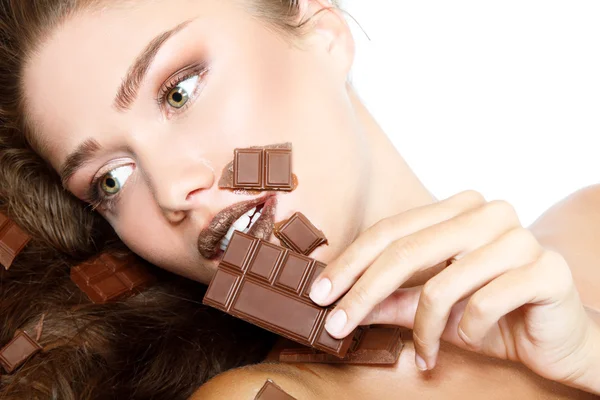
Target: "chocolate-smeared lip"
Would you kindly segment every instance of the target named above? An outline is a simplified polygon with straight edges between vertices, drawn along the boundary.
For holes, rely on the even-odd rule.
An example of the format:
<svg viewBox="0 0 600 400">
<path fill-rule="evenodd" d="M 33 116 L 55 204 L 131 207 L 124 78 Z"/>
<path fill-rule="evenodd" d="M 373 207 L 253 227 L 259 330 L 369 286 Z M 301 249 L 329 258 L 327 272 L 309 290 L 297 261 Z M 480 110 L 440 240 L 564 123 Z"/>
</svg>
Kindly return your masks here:
<svg viewBox="0 0 600 400">
<path fill-rule="evenodd" d="M 228 207 L 219 212 L 211 221 L 208 226 L 200 232 L 198 239 L 198 248 L 202 257 L 209 260 L 214 259 L 222 253 L 220 249 L 220 243 L 227 233 L 232 224 L 249 211 L 258 206 L 263 205 L 269 200 L 275 198 L 275 194 L 269 194 L 256 199 L 238 203 Z M 266 222 L 262 216 L 262 225 Z M 272 201 L 270 206 L 274 207 L 274 201 Z"/>
</svg>

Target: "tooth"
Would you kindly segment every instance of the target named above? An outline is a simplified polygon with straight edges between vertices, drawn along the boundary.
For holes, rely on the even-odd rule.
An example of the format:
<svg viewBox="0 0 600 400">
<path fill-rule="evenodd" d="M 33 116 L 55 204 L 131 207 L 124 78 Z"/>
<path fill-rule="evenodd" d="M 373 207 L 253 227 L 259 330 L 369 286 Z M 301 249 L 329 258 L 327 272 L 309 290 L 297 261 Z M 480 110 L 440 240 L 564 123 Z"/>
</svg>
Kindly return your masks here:
<svg viewBox="0 0 600 400">
<path fill-rule="evenodd" d="M 226 250 L 229 244 L 229 239 L 225 238 L 223 238 L 220 244 L 220 249 L 224 251 L 225 250 Z"/>
<path fill-rule="evenodd" d="M 242 231 L 247 227 L 250 222 L 250 217 L 247 215 L 243 215 L 243 216 L 238 219 L 238 220 L 234 222 L 233 227 L 233 228 L 237 230 Z"/>
<path fill-rule="evenodd" d="M 251 218 L 254 214 L 255 217 L 252 220 L 253 223 L 256 219 L 256 214 L 261 215 L 256 212 L 257 207 L 255 207 L 248 211 L 232 224 L 228 231 L 222 240 L 220 244 L 220 248 L 225 251 L 230 241 L 233 234 L 236 230 L 241 231 L 247 233 L 249 229 L 247 227 L 251 224 Z"/>
<path fill-rule="evenodd" d="M 230 240 L 235 230 L 234 226 L 233 226 L 231 227 L 230 228 L 226 234 L 224 238 L 226 238 L 228 242 Z"/>
<path fill-rule="evenodd" d="M 256 213 L 255 213 L 251 221 L 251 225 L 255 223 L 258 218 L 260 218 L 261 214 L 262 213 L 258 212 Z"/>
</svg>

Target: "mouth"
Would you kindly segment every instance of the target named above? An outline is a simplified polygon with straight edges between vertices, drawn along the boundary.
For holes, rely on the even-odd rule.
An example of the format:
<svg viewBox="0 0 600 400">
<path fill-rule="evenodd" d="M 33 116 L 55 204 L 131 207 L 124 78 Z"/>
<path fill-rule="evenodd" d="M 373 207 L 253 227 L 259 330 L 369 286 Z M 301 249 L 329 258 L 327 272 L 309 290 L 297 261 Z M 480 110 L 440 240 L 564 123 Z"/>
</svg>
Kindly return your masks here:
<svg viewBox="0 0 600 400">
<path fill-rule="evenodd" d="M 274 216 L 276 204 L 276 198 L 274 194 L 270 194 L 257 199 L 235 204 L 221 211 L 213 218 L 208 227 L 202 230 L 199 235 L 198 242 L 198 248 L 200 253 L 205 259 L 212 260 L 219 258 L 227 247 L 232 236 L 236 230 L 245 233 L 258 237 L 264 240 L 268 240 L 272 233 L 274 222 Z"/>
</svg>

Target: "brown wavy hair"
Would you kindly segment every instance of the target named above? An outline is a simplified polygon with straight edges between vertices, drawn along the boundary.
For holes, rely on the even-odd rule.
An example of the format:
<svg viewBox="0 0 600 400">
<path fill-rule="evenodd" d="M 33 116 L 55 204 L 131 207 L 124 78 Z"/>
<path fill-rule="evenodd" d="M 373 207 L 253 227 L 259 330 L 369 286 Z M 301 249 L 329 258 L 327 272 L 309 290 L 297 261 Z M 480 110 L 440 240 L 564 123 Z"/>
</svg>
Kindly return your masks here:
<svg viewBox="0 0 600 400">
<path fill-rule="evenodd" d="M 77 12 L 106 4 L 110 0 L 0 0 L 0 211 L 11 218 L 34 238 L 9 271 L 0 270 L 0 346 L 6 344 L 18 329 L 32 329 L 44 314 L 43 332 L 40 342 L 44 349 L 13 374 L 0 376 L 0 399 L 148 399 L 155 398 L 186 399 L 207 379 L 228 369 L 261 361 L 274 342 L 273 335 L 200 304 L 206 287 L 148 265 L 159 278 L 157 284 L 140 295 L 119 302 L 101 306 L 92 304 L 69 279 L 69 268 L 101 251 L 122 251 L 123 246 L 105 221 L 87 206 L 64 189 L 56 172 L 35 151 L 33 129 L 24 110 L 22 72 L 27 58 L 59 24 Z M 298 24 L 299 10 L 298 0 L 230 0 L 240 3 L 253 15 L 259 17 L 281 34 L 298 34 L 306 21 Z"/>
</svg>

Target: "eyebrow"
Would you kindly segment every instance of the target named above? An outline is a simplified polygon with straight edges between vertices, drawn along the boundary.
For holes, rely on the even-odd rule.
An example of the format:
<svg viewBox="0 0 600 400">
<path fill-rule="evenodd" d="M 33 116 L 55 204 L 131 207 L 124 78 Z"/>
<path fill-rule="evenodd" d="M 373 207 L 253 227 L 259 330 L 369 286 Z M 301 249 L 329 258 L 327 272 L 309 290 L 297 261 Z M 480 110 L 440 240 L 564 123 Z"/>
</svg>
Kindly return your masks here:
<svg viewBox="0 0 600 400">
<path fill-rule="evenodd" d="M 94 139 L 88 139 L 78 146 L 76 150 L 69 154 L 61 170 L 60 175 L 62 183 L 65 188 L 70 178 L 74 175 L 77 170 L 81 168 L 102 149 L 101 145 Z"/>
<path fill-rule="evenodd" d="M 157 54 L 161 48 L 170 38 L 188 25 L 193 20 L 187 20 L 172 29 L 162 33 L 155 37 L 138 56 L 135 61 L 129 69 L 118 90 L 114 100 L 113 105 L 118 111 L 123 112 L 128 111 L 136 99 L 141 84 L 145 78 L 150 67 Z"/>
</svg>

